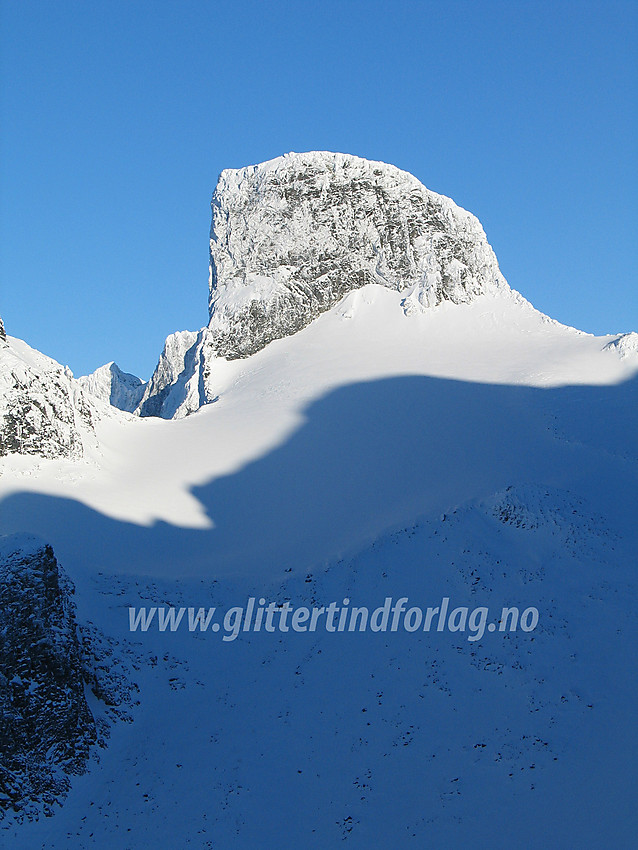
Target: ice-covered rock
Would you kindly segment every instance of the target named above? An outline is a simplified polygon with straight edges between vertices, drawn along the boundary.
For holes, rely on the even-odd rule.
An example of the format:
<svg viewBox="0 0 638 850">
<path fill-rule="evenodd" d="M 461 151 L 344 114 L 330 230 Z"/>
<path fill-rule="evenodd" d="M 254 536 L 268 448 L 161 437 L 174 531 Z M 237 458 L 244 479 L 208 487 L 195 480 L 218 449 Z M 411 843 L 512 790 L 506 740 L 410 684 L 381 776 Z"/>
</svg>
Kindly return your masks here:
<svg viewBox="0 0 638 850">
<path fill-rule="evenodd" d="M 8 337 L 0 347 L 0 457 L 10 454 L 37 455 L 48 458 L 63 457 L 78 458 L 83 456 L 87 442 L 95 439 L 91 406 L 80 385 L 74 379 L 71 372 L 53 360 L 38 352 L 19 339 Z"/>
<path fill-rule="evenodd" d="M 139 414 L 167 417 L 186 415 L 217 395 L 209 379 L 214 358 L 235 359 L 250 356 L 274 340 L 296 333 L 339 302 L 347 293 L 372 283 L 406 293 L 404 312 L 427 309 L 444 301 L 464 304 L 483 294 L 510 291 L 478 219 L 446 198 L 427 189 L 415 177 L 393 166 L 335 152 L 290 153 L 253 167 L 222 171 L 213 197 L 210 248 L 209 326 L 198 333 L 184 332 L 169 337 L 157 368 L 146 389 Z"/>
<path fill-rule="evenodd" d="M 146 384 L 138 377 L 122 371 L 113 361 L 100 367 L 88 376 L 81 376 L 78 380 L 79 385 L 92 395 L 113 406 L 123 411 L 132 412 L 136 409 L 143 397 Z"/>
<path fill-rule="evenodd" d="M 447 198 L 428 190 L 414 176 L 391 165 L 333 152 L 291 153 L 258 166 L 222 171 L 212 201 L 209 304 L 211 343 L 217 354 L 231 359 L 251 355 L 272 340 L 295 333 L 354 289 L 373 282 L 397 290 L 416 289 L 416 301 L 427 308 L 446 300 L 456 303 L 468 302 L 482 294 L 508 288 L 479 220 Z"/>
</svg>

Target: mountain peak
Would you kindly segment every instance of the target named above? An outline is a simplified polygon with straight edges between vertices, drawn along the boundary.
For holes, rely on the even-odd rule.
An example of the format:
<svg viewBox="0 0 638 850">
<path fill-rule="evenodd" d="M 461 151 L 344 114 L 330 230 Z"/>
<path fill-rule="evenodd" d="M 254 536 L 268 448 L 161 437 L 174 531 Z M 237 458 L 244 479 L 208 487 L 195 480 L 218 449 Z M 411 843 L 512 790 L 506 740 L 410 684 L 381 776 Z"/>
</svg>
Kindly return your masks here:
<svg viewBox="0 0 638 850">
<path fill-rule="evenodd" d="M 143 416 L 181 417 L 192 412 L 216 397 L 213 362 L 219 358 L 233 360 L 252 356 L 273 341 L 296 334 L 339 303 L 346 296 L 372 284 L 402 294 L 401 303 L 406 316 L 445 303 L 466 304 L 482 295 L 511 294 L 479 220 L 448 198 L 426 188 L 416 177 L 394 166 L 342 153 L 316 151 L 287 154 L 261 164 L 221 171 L 213 197 L 210 242 L 209 325 L 198 332 L 181 332 L 170 336 L 137 410 Z"/>
<path fill-rule="evenodd" d="M 79 377 L 78 382 L 85 391 L 107 403 L 124 411 L 133 412 L 141 401 L 146 386 L 145 382 L 136 376 L 122 371 L 115 362 L 112 361 L 98 368 L 91 375 Z"/>
<path fill-rule="evenodd" d="M 221 173 L 212 201 L 209 310 L 211 343 L 218 354 L 232 359 L 253 354 L 271 341 L 294 333 L 337 303 L 347 293 L 373 282 L 395 290 L 416 290 L 418 303 L 427 308 L 445 301 L 465 303 L 482 294 L 509 289 L 478 219 L 445 197 L 427 189 L 416 177 L 394 166 L 346 154 L 318 151 L 288 154 L 261 164 Z"/>
</svg>

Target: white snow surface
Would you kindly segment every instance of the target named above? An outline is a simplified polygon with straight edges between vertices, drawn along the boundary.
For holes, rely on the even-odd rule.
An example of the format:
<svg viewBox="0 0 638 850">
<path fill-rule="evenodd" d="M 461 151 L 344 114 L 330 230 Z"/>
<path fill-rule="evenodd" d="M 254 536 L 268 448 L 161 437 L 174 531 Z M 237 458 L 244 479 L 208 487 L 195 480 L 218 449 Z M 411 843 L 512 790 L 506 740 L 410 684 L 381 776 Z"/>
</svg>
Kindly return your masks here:
<svg viewBox="0 0 638 850">
<path fill-rule="evenodd" d="M 636 832 L 635 618 L 638 484 L 636 361 L 607 346 L 618 336 L 595 337 L 555 323 L 511 291 L 484 294 L 467 303 L 420 308 L 412 293 L 371 283 L 349 294 L 302 330 L 242 359 L 211 358 L 216 400 L 187 417 L 170 421 L 114 413 L 95 421 L 98 446 L 88 460 L 9 458 L 0 461 L 0 533 L 29 532 L 46 539 L 75 584 L 78 622 L 98 627 L 133 663 L 140 703 L 112 735 L 55 816 L 30 823 L 0 822 L 0 842 L 15 848 L 155 848 L 356 847 L 630 847 Z M 381 606 L 386 596 L 408 596 L 411 605 L 436 606 L 448 595 L 452 605 L 537 606 L 541 618 L 536 632 L 488 635 L 473 645 L 460 633 L 246 634 L 229 644 L 209 632 L 128 632 L 128 605 L 243 606 L 249 596 L 298 605 L 324 605 L 348 597 L 353 605 Z M 184 356 L 198 343 L 195 335 L 174 341 Z"/>
<path fill-rule="evenodd" d="M 429 378 L 413 386 L 508 386 L 547 389 L 575 385 L 613 385 L 633 377 L 637 364 L 602 350 L 611 337 L 595 337 L 557 323 L 535 310 L 524 298 L 507 293 L 480 297 L 466 306 L 447 303 L 419 312 L 406 311 L 404 296 L 378 285 L 369 285 L 346 296 L 339 305 L 294 336 L 275 341 L 252 357 L 240 360 L 213 359 L 210 378 L 218 399 L 185 419 L 172 422 L 114 416 L 104 417 L 96 424 L 99 441 L 99 469 L 61 460 L 32 462 L 18 457 L 5 459 L 2 492 L 31 491 L 75 499 L 106 516 L 148 526 L 159 521 L 186 528 L 215 529 L 215 511 L 209 512 L 193 491 L 240 471 L 287 443 L 312 417 L 312 410 L 352 386 L 379 386 L 381 408 L 382 387 L 394 379 Z M 435 504 L 430 480 L 416 481 L 400 494 L 401 510 L 384 501 L 378 515 L 368 516 L 364 500 L 356 499 L 350 510 L 362 512 L 361 522 L 374 533 L 408 514 L 412 516 Z M 318 542 L 317 558 L 328 557 L 365 539 L 349 511 L 334 526 L 329 540 Z M 426 442 L 442 413 L 433 406 L 425 421 L 410 422 Z M 390 433 L 384 435 L 386 450 L 405 462 L 412 452 Z M 174 334 L 174 345 L 184 352 L 196 342 L 197 334 Z M 316 491 L 313 515 L 330 515 L 330 504 L 321 504 L 328 490 Z M 338 487 L 348 490 L 352 482 L 333 481 L 330 502 L 339 499 Z M 181 567 L 194 572 L 208 571 L 207 563 Z M 415 401 L 414 418 L 422 413 L 421 400 Z M 255 557 L 263 548 L 263 541 L 254 541 Z M 461 488 L 467 487 L 466 472 L 461 470 Z M 244 540 L 228 545 L 245 547 Z M 217 535 L 211 534 L 213 550 Z"/>
</svg>

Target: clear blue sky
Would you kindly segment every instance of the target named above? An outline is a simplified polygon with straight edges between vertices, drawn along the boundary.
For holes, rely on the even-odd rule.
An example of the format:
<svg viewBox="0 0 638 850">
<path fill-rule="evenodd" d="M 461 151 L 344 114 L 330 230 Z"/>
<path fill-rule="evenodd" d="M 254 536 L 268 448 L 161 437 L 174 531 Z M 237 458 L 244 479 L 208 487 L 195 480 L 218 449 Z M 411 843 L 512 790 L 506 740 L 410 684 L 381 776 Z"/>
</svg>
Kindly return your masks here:
<svg viewBox="0 0 638 850">
<path fill-rule="evenodd" d="M 335 150 L 394 163 L 479 216 L 509 282 L 540 309 L 567 323 L 598 334 L 638 329 L 636 264 L 637 202 L 638 3 L 632 2 L 423 1 L 301 2 L 226 0 L 2 0 L 2 279 L 0 310 L 9 331 L 82 374 L 114 358 L 125 370 L 149 377 L 168 332 L 206 325 L 210 199 L 220 169 L 257 163 L 291 150 Z"/>
</svg>

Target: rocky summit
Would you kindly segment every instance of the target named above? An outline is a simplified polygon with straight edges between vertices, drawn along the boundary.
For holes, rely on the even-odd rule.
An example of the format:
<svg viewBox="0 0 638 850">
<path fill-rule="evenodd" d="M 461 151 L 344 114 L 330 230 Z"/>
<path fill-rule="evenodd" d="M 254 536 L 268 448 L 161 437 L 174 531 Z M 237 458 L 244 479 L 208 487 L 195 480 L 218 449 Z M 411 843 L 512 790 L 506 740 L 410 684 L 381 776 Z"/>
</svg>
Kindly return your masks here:
<svg viewBox="0 0 638 850">
<path fill-rule="evenodd" d="M 509 290 L 479 220 L 447 198 L 429 190 L 412 175 L 393 166 L 340 153 L 312 152 L 288 154 L 260 165 L 222 171 L 213 196 L 210 244 L 209 326 L 198 333 L 182 332 L 168 338 L 157 368 L 146 389 L 138 413 L 171 418 L 186 415 L 213 399 L 217 391 L 210 378 L 214 358 L 238 359 L 252 355 L 273 341 L 296 333 L 339 302 L 347 293 L 372 283 L 405 293 L 404 310 L 410 312 L 436 306 L 442 302 L 467 303 L 482 295 Z"/>
<path fill-rule="evenodd" d="M 457 303 L 469 302 L 479 295 L 508 287 L 478 219 L 448 199 L 425 188 L 414 176 L 393 166 L 336 152 L 292 153 L 257 166 L 222 172 L 213 197 L 210 248 L 210 296 L 209 303 L 211 342 L 217 354 L 229 358 L 244 357 L 259 350 L 272 340 L 293 334 L 335 304 L 347 293 L 372 282 L 396 290 L 415 289 L 422 306 L 434 306 L 445 300 Z"/>
</svg>

